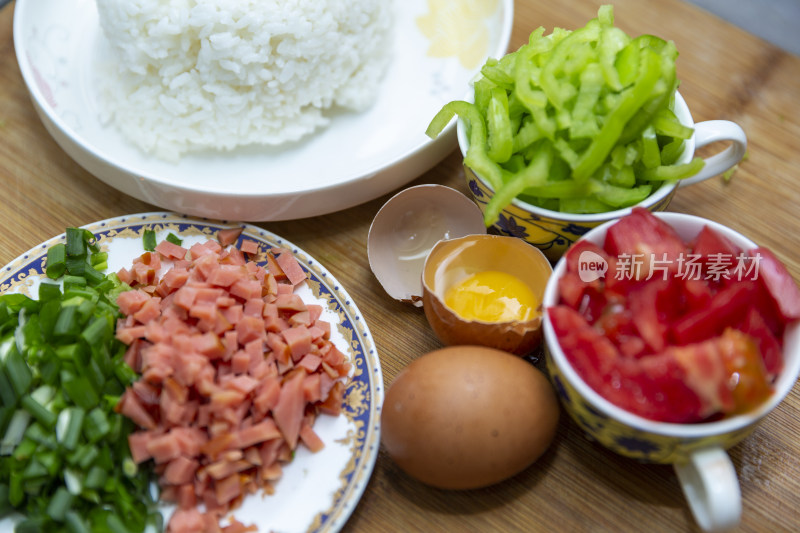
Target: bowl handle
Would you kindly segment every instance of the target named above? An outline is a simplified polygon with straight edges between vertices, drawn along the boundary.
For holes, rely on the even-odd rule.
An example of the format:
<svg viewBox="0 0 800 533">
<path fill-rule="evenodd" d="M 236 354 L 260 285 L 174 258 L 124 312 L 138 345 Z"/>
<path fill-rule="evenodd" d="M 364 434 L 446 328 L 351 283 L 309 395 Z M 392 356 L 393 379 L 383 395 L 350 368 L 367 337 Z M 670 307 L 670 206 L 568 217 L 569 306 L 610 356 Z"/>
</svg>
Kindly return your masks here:
<svg viewBox="0 0 800 533">
<path fill-rule="evenodd" d="M 729 530 L 740 522 L 741 514 L 741 490 L 735 469 L 729 456 L 721 447 L 712 447 L 693 451 L 687 461 L 673 464 L 687 501 L 697 523 L 706 532 L 720 532 Z"/>
<path fill-rule="evenodd" d="M 705 159 L 705 165 L 699 173 L 691 177 L 679 181 L 679 186 L 691 185 L 728 171 L 743 159 L 747 146 L 747 140 L 743 129 L 736 123 L 725 120 L 712 120 L 695 123 L 695 150 L 717 141 L 732 141 L 731 145 L 721 152 Z"/>
</svg>

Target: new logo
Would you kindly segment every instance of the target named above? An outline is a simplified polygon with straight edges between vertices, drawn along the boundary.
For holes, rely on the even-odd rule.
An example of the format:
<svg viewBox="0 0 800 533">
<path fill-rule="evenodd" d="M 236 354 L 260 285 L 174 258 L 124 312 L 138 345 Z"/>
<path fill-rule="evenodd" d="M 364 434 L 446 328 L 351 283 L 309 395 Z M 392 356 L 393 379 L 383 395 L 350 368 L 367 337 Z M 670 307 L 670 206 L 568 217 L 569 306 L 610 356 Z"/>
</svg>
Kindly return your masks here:
<svg viewBox="0 0 800 533">
<path fill-rule="evenodd" d="M 578 274 L 581 281 L 588 283 L 604 277 L 608 269 L 608 263 L 602 256 L 590 250 L 586 250 L 581 253 L 579 257 Z"/>
</svg>

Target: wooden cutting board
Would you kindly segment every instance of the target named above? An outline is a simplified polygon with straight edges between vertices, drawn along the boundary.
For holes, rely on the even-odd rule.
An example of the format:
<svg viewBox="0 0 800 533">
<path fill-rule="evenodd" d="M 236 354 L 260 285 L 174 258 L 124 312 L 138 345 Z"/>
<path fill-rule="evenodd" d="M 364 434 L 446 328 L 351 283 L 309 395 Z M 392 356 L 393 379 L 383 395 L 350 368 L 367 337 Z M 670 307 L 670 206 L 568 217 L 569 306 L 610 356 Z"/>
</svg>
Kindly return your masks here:
<svg viewBox="0 0 800 533">
<path fill-rule="evenodd" d="M 679 51 L 678 70 L 680 89 L 696 120 L 727 119 L 739 123 L 748 135 L 748 155 L 729 183 L 717 178 L 679 190 L 669 210 L 703 216 L 726 224 L 775 251 L 797 280 L 800 273 L 800 59 L 680 0 L 621 0 L 615 3 L 616 24 L 631 35 L 650 33 L 675 41 Z M 344 532 L 472 532 L 543 531 L 551 532 L 692 531 L 696 529 L 673 471 L 669 466 L 644 465 L 619 457 L 585 438 L 573 422 L 564 416 L 551 449 L 531 468 L 504 483 L 482 490 L 449 493 L 428 488 L 402 474 L 381 449 L 372 477 Z M 36 117 L 16 62 L 12 38 L 13 3 L 0 12 L 0 265 L 8 263 L 26 250 L 63 231 L 67 225 L 79 225 L 114 216 L 160 209 L 121 194 L 87 173 L 59 148 Z M 342 212 L 298 221 L 259 224 L 293 242 L 318 259 L 343 283 L 365 316 L 377 343 L 387 387 L 404 366 L 425 352 L 440 347 L 420 311 L 389 299 L 369 271 L 365 243 L 371 219 L 390 195 Z M 739 532 L 800 531 L 800 387 L 796 387 L 783 404 L 764 421 L 756 432 L 730 452 L 741 481 L 744 517 Z M 511 48 L 518 48 L 537 26 L 577 28 L 594 16 L 601 2 L 586 0 L 545 1 L 517 0 Z M 456 152 L 411 184 L 441 183 L 466 192 L 460 158 Z"/>
</svg>

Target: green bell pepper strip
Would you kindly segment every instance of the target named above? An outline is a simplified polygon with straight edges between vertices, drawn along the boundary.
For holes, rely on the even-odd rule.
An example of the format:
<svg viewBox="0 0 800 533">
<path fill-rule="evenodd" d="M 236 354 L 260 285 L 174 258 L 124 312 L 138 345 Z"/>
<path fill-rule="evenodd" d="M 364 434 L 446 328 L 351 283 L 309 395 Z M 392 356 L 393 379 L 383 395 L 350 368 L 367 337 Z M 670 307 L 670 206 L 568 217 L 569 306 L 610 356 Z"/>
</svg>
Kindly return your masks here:
<svg viewBox="0 0 800 533">
<path fill-rule="evenodd" d="M 582 28 L 573 31 L 556 45 L 542 68 L 540 84 L 552 105 L 557 109 L 562 108 L 571 97 L 577 92 L 574 86 L 568 81 L 559 81 L 559 76 L 574 49 L 578 49 L 583 45 L 590 46 L 590 43 L 595 42 L 599 36 L 601 28 L 598 19 L 593 19 Z"/>
<path fill-rule="evenodd" d="M 546 181 L 553 156 L 552 150 L 548 144 L 542 143 L 536 151 L 531 161 L 527 167 L 513 175 L 510 180 L 495 190 L 495 194 L 490 199 L 485 208 L 484 215 L 484 222 L 488 226 L 494 223 L 498 218 L 501 211 L 526 188 L 544 183 Z"/>
<path fill-rule="evenodd" d="M 481 74 L 487 79 L 493 82 L 497 86 L 507 90 L 513 89 L 514 83 L 514 78 L 509 74 L 501 63 L 495 59 L 489 58 L 486 63 L 481 69 Z M 512 58 L 514 57 L 510 54 L 504 57 L 508 63 L 510 61 L 506 58 Z"/>
<path fill-rule="evenodd" d="M 657 139 L 656 129 L 653 125 L 649 125 L 643 132 L 641 138 L 641 144 L 642 148 L 641 153 L 641 158 L 644 168 L 651 169 L 661 165 L 661 158 L 660 151 Z"/>
<path fill-rule="evenodd" d="M 594 213 L 610 211 L 616 209 L 612 206 L 606 204 L 594 197 L 581 197 L 579 198 L 562 198 L 559 202 L 561 211 L 573 213 Z"/>
<path fill-rule="evenodd" d="M 628 86 L 635 81 L 638 70 L 640 49 L 641 49 L 639 42 L 632 40 L 619 52 L 615 59 L 614 67 L 617 72 L 617 76 L 620 86 L 620 90 Z"/>
<path fill-rule="evenodd" d="M 512 128 L 510 120 L 508 98 L 505 88 L 496 87 L 491 90 L 491 97 L 487 114 L 487 156 L 497 163 L 504 163 L 511 157 L 513 145 L 512 138 Z"/>
<path fill-rule="evenodd" d="M 674 112 L 667 108 L 661 108 L 655 115 L 653 119 L 652 126 L 657 134 L 683 140 L 689 139 L 693 133 L 694 129 L 681 124 Z"/>
<path fill-rule="evenodd" d="M 599 59 L 599 65 L 606 84 L 614 91 L 621 91 L 624 87 L 615 63 L 618 54 L 622 50 L 630 43 L 631 39 L 620 29 L 601 22 L 604 27 L 602 28 L 597 46 Z"/>
<path fill-rule="evenodd" d="M 532 145 L 538 140 L 544 137 L 543 133 L 532 118 L 529 116 L 524 118 L 516 134 L 512 139 L 512 149 L 515 154 L 523 151 Z"/>
<path fill-rule="evenodd" d="M 661 149 L 661 160 L 663 165 L 673 165 L 680 157 L 684 150 L 685 143 L 683 139 L 676 139 L 664 145 Z"/>
<path fill-rule="evenodd" d="M 642 172 L 642 179 L 650 181 L 664 181 L 679 180 L 691 177 L 697 174 L 704 167 L 705 163 L 703 159 L 699 157 L 695 157 L 691 162 L 679 165 L 659 166 L 652 169 L 647 169 Z"/>
<path fill-rule="evenodd" d="M 604 203 L 616 208 L 628 207 L 640 202 L 649 196 L 652 191 L 652 186 L 647 184 L 629 188 L 623 187 L 619 187 L 594 179 L 589 179 L 590 189 L 597 199 Z"/>
<path fill-rule="evenodd" d="M 541 185 L 528 187 L 524 190 L 524 194 L 529 197 L 545 199 L 576 198 L 586 196 L 588 189 L 586 183 L 579 183 L 570 179 L 561 181 L 549 181 Z"/>
<path fill-rule="evenodd" d="M 574 178 L 579 181 L 588 179 L 603 162 L 619 138 L 627 122 L 647 100 L 660 75 L 660 58 L 656 53 L 650 50 L 644 50 L 638 76 L 633 86 L 622 92 L 619 104 L 608 115 L 599 133 L 592 141 L 589 147 L 581 156 L 580 160 L 573 171 Z"/>
<path fill-rule="evenodd" d="M 591 138 L 598 134 L 599 130 L 594 109 L 604 88 L 604 74 L 600 65 L 593 63 L 587 66 L 580 75 L 580 86 L 572 113 L 572 122 L 569 129 L 570 138 Z"/>
<path fill-rule="evenodd" d="M 486 152 L 487 135 L 483 117 L 481 113 L 475 105 L 464 101 L 452 101 L 445 105 L 434 117 L 426 130 L 428 136 L 435 139 L 456 114 L 468 123 L 469 131 L 469 146 L 463 163 L 487 180 L 492 188 L 496 190 L 502 185 L 502 171 L 498 164 L 490 159 Z"/>
<path fill-rule="evenodd" d="M 673 97 L 678 84 L 676 73 L 675 60 L 678 54 L 673 42 L 664 40 L 650 35 L 642 35 L 633 40 L 629 45 L 637 49 L 639 56 L 645 50 L 654 51 L 660 55 L 661 69 L 661 75 L 649 99 L 630 120 L 620 136 L 619 144 L 626 144 L 638 137 L 646 126 L 651 123 L 656 114 L 662 109 L 668 106 Z"/>
</svg>

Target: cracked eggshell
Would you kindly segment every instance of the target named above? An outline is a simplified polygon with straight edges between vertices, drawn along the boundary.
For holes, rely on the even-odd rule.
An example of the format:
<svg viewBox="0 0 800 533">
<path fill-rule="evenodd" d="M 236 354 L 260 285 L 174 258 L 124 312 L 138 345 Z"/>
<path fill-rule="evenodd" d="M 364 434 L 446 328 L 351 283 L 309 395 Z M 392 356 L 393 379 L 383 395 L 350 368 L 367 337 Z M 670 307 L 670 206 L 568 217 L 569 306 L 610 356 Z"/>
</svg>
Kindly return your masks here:
<svg viewBox="0 0 800 533">
<path fill-rule="evenodd" d="M 474 234 L 486 234 L 486 229 L 481 211 L 471 199 L 452 188 L 434 184 L 426 184 L 408 188 L 398 193 L 387 201 L 374 218 L 368 234 L 368 257 L 371 270 L 385 290 L 390 296 L 400 301 L 409 302 L 418 307 L 423 305 L 421 276 L 424 263 L 431 249 L 439 241 Z"/>
<path fill-rule="evenodd" d="M 438 243 L 431 251 L 425 263 L 422 277 L 423 289 L 423 307 L 429 323 L 440 341 L 446 345 L 481 345 L 520 355 L 531 353 L 542 343 L 542 300 L 546 284 L 552 273 L 552 265 L 539 249 L 515 237 L 484 234 L 468 236 Z M 532 291 L 539 303 L 537 316 L 527 321 L 492 322 L 463 319 L 445 304 L 445 294 L 448 288 L 477 272 L 497 270 L 514 275 L 526 284 Z"/>
</svg>

